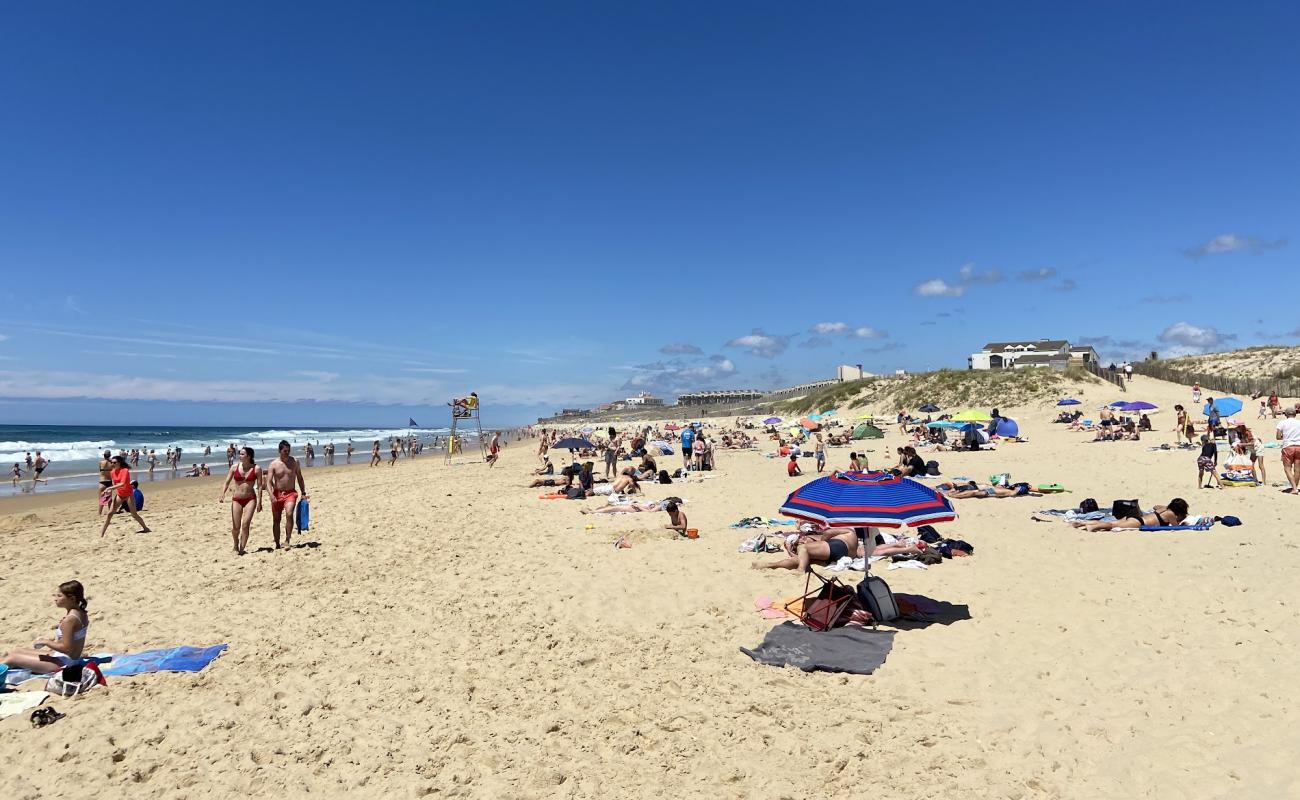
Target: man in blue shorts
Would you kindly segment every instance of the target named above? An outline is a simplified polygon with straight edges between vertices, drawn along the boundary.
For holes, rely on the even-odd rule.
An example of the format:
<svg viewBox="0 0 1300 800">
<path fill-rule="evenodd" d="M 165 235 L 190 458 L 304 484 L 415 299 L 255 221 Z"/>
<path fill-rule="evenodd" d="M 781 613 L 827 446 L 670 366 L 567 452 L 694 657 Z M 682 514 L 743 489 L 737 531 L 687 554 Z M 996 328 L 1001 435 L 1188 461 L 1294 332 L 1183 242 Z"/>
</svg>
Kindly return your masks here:
<svg viewBox="0 0 1300 800">
<path fill-rule="evenodd" d="M 683 460 L 683 470 L 689 470 L 691 464 L 693 443 L 696 435 L 693 426 L 687 426 L 682 432 L 680 437 Z"/>
</svg>

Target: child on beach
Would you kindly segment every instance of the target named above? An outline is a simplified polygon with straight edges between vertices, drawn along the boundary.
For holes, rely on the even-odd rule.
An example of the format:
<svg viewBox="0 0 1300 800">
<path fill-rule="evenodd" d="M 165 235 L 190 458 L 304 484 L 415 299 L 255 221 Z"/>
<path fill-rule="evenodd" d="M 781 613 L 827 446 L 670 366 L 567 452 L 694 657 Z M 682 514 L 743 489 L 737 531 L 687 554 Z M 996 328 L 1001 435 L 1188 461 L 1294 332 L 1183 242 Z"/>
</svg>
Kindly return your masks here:
<svg viewBox="0 0 1300 800">
<path fill-rule="evenodd" d="M 12 469 L 12 483 L 14 487 L 18 487 L 22 473 L 22 469 L 19 463 L 15 462 Z"/>
<path fill-rule="evenodd" d="M 787 464 L 787 468 L 788 476 L 791 477 L 801 476 L 803 474 L 798 463 L 798 457 L 793 451 Z"/>
<path fill-rule="evenodd" d="M 663 508 L 667 512 L 669 519 L 669 524 L 665 526 L 665 529 L 676 531 L 680 536 L 685 536 L 688 525 L 687 517 L 676 502 L 670 500 L 665 503 Z"/>
<path fill-rule="evenodd" d="M 1209 488 L 1208 484 L 1202 485 L 1204 477 L 1207 472 L 1213 477 L 1217 487 L 1223 488 L 1217 472 L 1218 455 L 1216 442 L 1207 435 L 1203 435 L 1199 438 L 1202 444 L 1200 453 L 1197 458 L 1198 472 L 1198 488 Z"/>
</svg>

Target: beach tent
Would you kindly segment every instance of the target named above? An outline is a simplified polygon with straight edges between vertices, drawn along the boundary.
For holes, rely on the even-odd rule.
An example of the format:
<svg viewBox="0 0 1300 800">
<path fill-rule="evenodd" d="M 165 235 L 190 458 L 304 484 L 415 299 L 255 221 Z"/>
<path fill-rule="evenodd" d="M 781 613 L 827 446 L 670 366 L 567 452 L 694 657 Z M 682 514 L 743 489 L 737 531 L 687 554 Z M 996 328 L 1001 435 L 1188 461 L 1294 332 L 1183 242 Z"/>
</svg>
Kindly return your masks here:
<svg viewBox="0 0 1300 800">
<path fill-rule="evenodd" d="M 997 435 L 1001 437 L 1015 437 L 1019 436 L 1019 431 L 1018 424 L 1014 419 L 1002 417 L 998 419 L 997 431 Z"/>
<path fill-rule="evenodd" d="M 668 442 L 661 440 L 653 440 L 648 443 L 649 447 L 657 448 L 661 455 L 672 455 L 674 452 L 673 448 Z"/>
<path fill-rule="evenodd" d="M 852 434 L 852 438 L 856 440 L 867 439 L 882 439 L 884 435 L 882 430 L 871 424 L 863 422 L 855 427 Z"/>
</svg>

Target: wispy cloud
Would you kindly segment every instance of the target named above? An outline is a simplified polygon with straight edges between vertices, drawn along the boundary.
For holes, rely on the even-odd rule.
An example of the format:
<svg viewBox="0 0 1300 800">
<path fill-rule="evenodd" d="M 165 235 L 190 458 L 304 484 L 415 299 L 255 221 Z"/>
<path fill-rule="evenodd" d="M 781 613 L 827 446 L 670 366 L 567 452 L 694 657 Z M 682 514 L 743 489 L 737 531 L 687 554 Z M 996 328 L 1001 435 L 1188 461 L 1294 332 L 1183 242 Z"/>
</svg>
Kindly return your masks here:
<svg viewBox="0 0 1300 800">
<path fill-rule="evenodd" d="M 733 339 L 725 343 L 727 347 L 741 348 L 746 350 L 752 355 L 765 358 L 772 358 L 781 354 L 788 348 L 792 335 L 781 335 L 765 333 L 761 328 L 756 328 L 750 334 Z"/>
<path fill-rule="evenodd" d="M 74 295 L 65 295 L 63 306 L 66 311 L 77 314 L 85 314 L 78 297 Z"/>
<path fill-rule="evenodd" d="M 944 279 L 935 278 L 920 283 L 913 287 L 913 293 L 922 297 L 937 297 L 941 296 L 956 297 L 964 295 L 966 287 L 959 284 L 954 285 L 947 283 Z"/>
<path fill-rule="evenodd" d="M 48 329 L 42 332 L 49 335 L 75 338 L 98 341 L 189 348 L 206 350 L 264 354 L 272 355 L 277 353 L 275 349 L 228 344 L 216 344 L 177 340 L 152 339 L 148 338 L 84 333 L 64 330 Z"/>
<path fill-rule="evenodd" d="M 703 354 L 703 350 L 699 347 L 695 345 L 687 343 L 671 343 L 660 348 L 660 353 L 671 355 L 699 355 Z"/>
<path fill-rule="evenodd" d="M 1016 276 L 1018 280 L 1026 282 L 1039 282 L 1052 279 L 1057 276 L 1058 273 L 1056 269 L 1049 267 L 1043 267 L 1033 270 L 1026 270 L 1018 272 Z"/>
<path fill-rule="evenodd" d="M 295 376 L 307 378 L 315 380 L 327 382 L 336 380 L 340 377 L 339 373 L 335 372 L 311 370 L 300 370 L 290 373 Z"/>
<path fill-rule="evenodd" d="M 171 353 L 119 351 L 86 350 L 81 352 L 86 355 L 105 356 L 116 358 L 142 358 L 172 360 L 180 359 L 179 355 Z"/>
<path fill-rule="evenodd" d="M 403 372 L 434 374 L 463 374 L 469 371 L 463 368 L 448 368 L 434 367 L 414 366 L 402 367 Z"/>
<path fill-rule="evenodd" d="M 832 344 L 832 340 L 828 338 L 820 336 L 812 336 L 804 339 L 799 342 L 797 346 L 806 349 L 816 349 L 828 347 Z"/>
<path fill-rule="evenodd" d="M 1183 250 L 1184 254 L 1190 258 L 1197 259 L 1209 255 L 1244 252 L 1259 254 L 1267 251 L 1280 249 L 1288 245 L 1288 240 L 1284 238 L 1275 240 L 1265 240 L 1252 236 L 1230 233 L 1217 236 L 1208 241 Z"/>
<path fill-rule="evenodd" d="M 712 387 L 721 379 L 728 378 L 738 372 L 735 364 L 724 355 L 712 355 L 708 359 L 676 360 L 644 364 L 637 366 L 638 372 L 626 381 L 622 388 L 629 390 L 640 390 L 673 393 Z"/>
<path fill-rule="evenodd" d="M 1141 303 L 1154 304 L 1177 304 L 1187 302 L 1191 300 L 1191 296 L 1185 292 L 1171 295 L 1149 295 L 1141 298 Z"/>
<path fill-rule="evenodd" d="M 1070 292 L 1074 291 L 1078 288 L 1078 284 L 1073 279 L 1067 278 L 1063 278 L 1054 288 L 1054 290 L 1060 292 Z"/>
<path fill-rule="evenodd" d="M 810 327 L 810 332 L 823 336 L 845 336 L 853 338 L 864 339 L 886 338 L 889 333 L 867 326 L 853 326 L 844 322 L 820 322 Z"/>
<path fill-rule="evenodd" d="M 0 335 L 0 342 L 6 341 L 10 338 L 7 335 L 1 334 Z"/>
</svg>

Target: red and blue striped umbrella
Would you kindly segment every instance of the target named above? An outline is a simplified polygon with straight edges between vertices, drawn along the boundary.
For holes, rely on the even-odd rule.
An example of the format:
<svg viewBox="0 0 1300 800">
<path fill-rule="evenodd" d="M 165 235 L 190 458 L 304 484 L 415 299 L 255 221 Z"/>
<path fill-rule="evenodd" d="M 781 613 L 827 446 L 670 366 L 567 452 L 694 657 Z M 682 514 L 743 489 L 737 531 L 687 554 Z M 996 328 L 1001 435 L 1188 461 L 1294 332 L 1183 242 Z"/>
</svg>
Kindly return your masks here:
<svg viewBox="0 0 1300 800">
<path fill-rule="evenodd" d="M 953 521 L 956 517 L 955 509 L 948 499 L 930 487 L 916 481 L 884 472 L 858 473 L 835 472 L 808 483 L 791 493 L 779 511 L 784 515 L 836 527 L 874 526 L 895 528 Z"/>
</svg>

